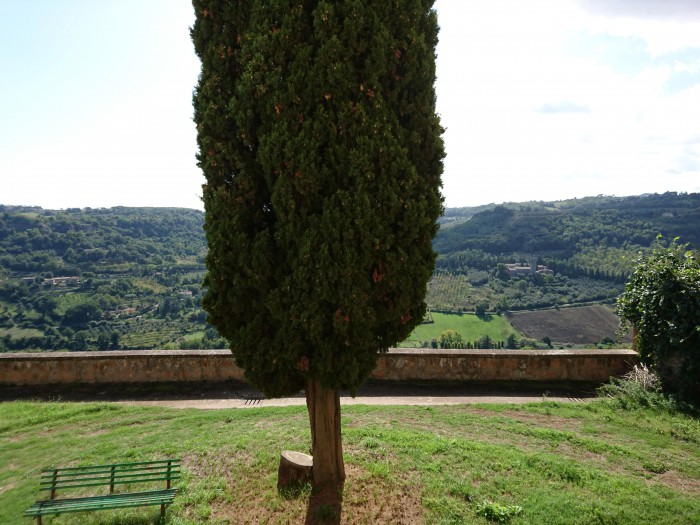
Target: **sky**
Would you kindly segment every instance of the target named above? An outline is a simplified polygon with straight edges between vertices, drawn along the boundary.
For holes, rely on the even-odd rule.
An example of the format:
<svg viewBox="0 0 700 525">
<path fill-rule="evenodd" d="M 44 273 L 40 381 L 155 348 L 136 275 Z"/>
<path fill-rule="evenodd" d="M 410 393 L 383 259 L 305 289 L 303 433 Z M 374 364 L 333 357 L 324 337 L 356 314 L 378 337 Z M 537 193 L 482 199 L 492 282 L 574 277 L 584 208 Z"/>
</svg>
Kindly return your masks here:
<svg viewBox="0 0 700 525">
<path fill-rule="evenodd" d="M 700 192 L 700 0 L 435 0 L 441 36 L 437 51 L 437 108 L 443 122 L 446 151 L 443 191 L 447 207 L 473 206 L 491 203 L 554 200 L 603 194 L 620 196 L 669 191 Z M 192 94 L 200 68 L 188 34 L 194 18 L 190 0 L 0 0 L 0 204 L 40 206 L 46 208 L 133 206 L 201 207 L 202 174 L 196 165 L 196 133 L 192 118 Z"/>
</svg>

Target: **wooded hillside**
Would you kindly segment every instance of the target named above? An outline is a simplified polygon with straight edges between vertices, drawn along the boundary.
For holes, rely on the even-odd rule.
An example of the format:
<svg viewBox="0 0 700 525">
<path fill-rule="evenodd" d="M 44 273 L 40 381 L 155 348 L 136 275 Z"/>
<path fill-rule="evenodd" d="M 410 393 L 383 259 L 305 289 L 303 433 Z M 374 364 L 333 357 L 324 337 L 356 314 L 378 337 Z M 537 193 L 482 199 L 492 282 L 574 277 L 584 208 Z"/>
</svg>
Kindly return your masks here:
<svg viewBox="0 0 700 525">
<path fill-rule="evenodd" d="M 613 299 L 619 294 L 640 253 L 647 252 L 659 234 L 669 241 L 676 237 L 694 247 L 700 246 L 700 194 L 667 193 L 632 197 L 593 197 L 553 202 L 510 203 L 497 206 L 447 210 L 434 244 L 439 256 L 430 299 L 435 309 L 472 309 L 481 304 L 490 309 L 502 310 L 532 308 Z M 551 275 L 541 273 L 510 279 L 504 265 L 511 263 L 530 264 L 531 259 L 553 271 Z"/>
<path fill-rule="evenodd" d="M 0 351 L 39 349 L 213 348 L 225 344 L 207 323 L 200 304 L 206 244 L 202 228 L 203 214 L 197 210 L 142 208 L 44 210 L 36 207 L 0 206 Z M 696 248 L 700 245 L 700 194 L 669 194 L 632 197 L 594 197 L 555 202 L 516 203 L 446 210 L 435 244 L 439 256 L 426 301 L 433 310 L 494 312 L 611 301 L 619 294 L 640 252 L 647 252 L 659 233 L 669 240 L 676 237 Z M 553 274 L 508 275 L 507 263 L 529 263 L 533 259 L 552 270 Z"/>
<path fill-rule="evenodd" d="M 0 349 L 10 350 L 31 349 L 99 349 L 215 347 L 223 344 L 214 330 L 207 328 L 200 304 L 206 246 L 202 230 L 203 214 L 195 210 L 179 209 L 133 208 L 46 210 L 40 208 L 0 206 Z"/>
</svg>

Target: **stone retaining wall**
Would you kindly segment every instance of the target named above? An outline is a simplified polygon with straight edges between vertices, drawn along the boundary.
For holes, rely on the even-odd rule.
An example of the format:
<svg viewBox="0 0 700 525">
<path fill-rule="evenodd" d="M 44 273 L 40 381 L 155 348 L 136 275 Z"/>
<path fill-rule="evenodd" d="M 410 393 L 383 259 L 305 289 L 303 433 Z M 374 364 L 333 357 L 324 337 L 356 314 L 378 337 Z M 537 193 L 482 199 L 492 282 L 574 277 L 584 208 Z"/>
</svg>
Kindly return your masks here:
<svg viewBox="0 0 700 525">
<path fill-rule="evenodd" d="M 612 376 L 618 377 L 631 370 L 638 361 L 638 355 L 633 350 L 442 350 L 402 349 L 392 351 L 387 355 L 381 357 L 373 374 L 374 378 L 392 380 L 479 381 L 544 382 L 571 382 L 604 383 Z"/>
<path fill-rule="evenodd" d="M 633 350 L 461 350 L 393 349 L 380 357 L 372 377 L 381 380 L 410 381 L 434 381 L 572 383 L 604 383 L 612 376 L 621 376 L 638 363 L 638 356 Z M 129 383 L 211 381 L 243 380 L 243 373 L 227 350 L 184 350 L 180 351 L 140 351 L 9 353 L 0 354 L 0 386 L 15 385 L 31 385 Z"/>
</svg>

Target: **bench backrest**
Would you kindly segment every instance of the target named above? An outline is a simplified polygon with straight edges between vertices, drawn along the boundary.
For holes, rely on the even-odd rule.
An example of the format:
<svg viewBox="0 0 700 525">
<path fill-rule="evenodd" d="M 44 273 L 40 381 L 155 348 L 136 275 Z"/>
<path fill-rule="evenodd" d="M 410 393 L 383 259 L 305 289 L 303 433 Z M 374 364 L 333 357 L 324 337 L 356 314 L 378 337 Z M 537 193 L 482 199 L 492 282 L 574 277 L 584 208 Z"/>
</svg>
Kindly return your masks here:
<svg viewBox="0 0 700 525">
<path fill-rule="evenodd" d="M 109 486 L 112 494 L 116 485 L 165 481 L 167 488 L 171 488 L 171 482 L 180 478 L 180 459 L 168 459 L 155 461 L 123 463 L 77 467 L 70 467 L 47 469 L 41 472 L 40 490 L 51 491 L 51 499 L 55 498 L 57 490 L 72 488 L 100 486 Z"/>
</svg>

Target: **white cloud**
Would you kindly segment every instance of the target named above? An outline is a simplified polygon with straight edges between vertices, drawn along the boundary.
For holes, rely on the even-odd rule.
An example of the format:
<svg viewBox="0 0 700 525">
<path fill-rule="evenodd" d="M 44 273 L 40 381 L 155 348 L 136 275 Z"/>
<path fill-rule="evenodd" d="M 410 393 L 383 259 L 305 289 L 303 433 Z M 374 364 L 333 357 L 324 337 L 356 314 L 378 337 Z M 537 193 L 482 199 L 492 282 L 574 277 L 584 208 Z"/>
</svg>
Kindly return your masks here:
<svg viewBox="0 0 700 525">
<path fill-rule="evenodd" d="M 692 46 L 700 40 L 700 24 L 629 17 L 613 18 L 583 10 L 578 2 L 567 1 L 455 3 L 438 0 L 437 5 L 442 30 L 438 62 L 438 107 L 446 127 L 445 193 L 448 206 L 517 200 L 564 198 L 602 193 L 624 195 L 654 191 L 695 191 L 699 188 L 700 172 L 694 163 L 694 150 L 688 151 L 684 145 L 700 131 L 698 96 L 693 78 L 676 76 L 694 72 L 700 60 Z M 459 60 L 448 50 L 460 49 Z"/>
<path fill-rule="evenodd" d="M 684 20 L 693 19 L 700 22 L 700 4 L 695 0 L 579 0 L 580 5 L 586 10 L 609 17 L 628 17 L 636 19 L 673 20 Z"/>
<path fill-rule="evenodd" d="M 580 104 L 566 100 L 565 100 L 554 103 L 546 103 L 537 109 L 538 112 L 546 114 L 567 114 L 588 113 L 592 112 L 589 106 Z"/>
</svg>

